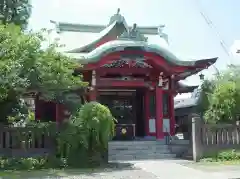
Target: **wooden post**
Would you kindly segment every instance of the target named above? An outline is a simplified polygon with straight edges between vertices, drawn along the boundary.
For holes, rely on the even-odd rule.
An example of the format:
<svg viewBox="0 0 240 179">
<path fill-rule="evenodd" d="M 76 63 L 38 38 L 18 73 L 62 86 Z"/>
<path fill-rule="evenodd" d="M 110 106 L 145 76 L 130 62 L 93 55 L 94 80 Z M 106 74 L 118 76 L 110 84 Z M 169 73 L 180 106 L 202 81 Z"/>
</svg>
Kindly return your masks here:
<svg viewBox="0 0 240 179">
<path fill-rule="evenodd" d="M 175 89 L 174 89 L 175 87 L 174 82 L 175 82 L 174 80 L 175 76 L 173 75 L 171 75 L 170 88 L 169 98 L 170 102 L 169 104 L 170 106 L 169 105 L 170 109 L 170 134 L 173 136 L 175 133 L 175 122 L 176 124 L 175 117 L 174 102 L 174 93 L 173 93 Z"/>
<path fill-rule="evenodd" d="M 159 139 L 164 139 L 163 126 L 163 99 L 162 101 L 163 97 L 163 93 L 162 88 L 157 86 L 156 89 L 156 120 L 155 118 L 156 122 L 156 138 Z"/>
<path fill-rule="evenodd" d="M 202 119 L 198 116 L 200 115 L 194 114 L 193 113 L 190 117 L 192 122 L 192 144 L 193 156 L 193 160 L 196 162 L 198 162 L 201 158 L 203 154 L 202 137 Z"/>
</svg>

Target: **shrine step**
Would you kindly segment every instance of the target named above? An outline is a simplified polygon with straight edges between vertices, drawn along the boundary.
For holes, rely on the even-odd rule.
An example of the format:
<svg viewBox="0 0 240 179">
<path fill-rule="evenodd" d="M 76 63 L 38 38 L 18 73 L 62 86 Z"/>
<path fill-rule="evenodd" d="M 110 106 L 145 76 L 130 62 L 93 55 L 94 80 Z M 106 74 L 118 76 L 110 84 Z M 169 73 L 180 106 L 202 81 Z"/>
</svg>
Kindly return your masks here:
<svg viewBox="0 0 240 179">
<path fill-rule="evenodd" d="M 109 161 L 137 160 L 143 160 L 164 159 L 172 159 L 176 157 L 176 155 L 171 153 L 168 147 L 168 145 L 164 145 L 161 141 L 117 141 L 110 141 L 108 147 L 108 153 Z"/>
</svg>

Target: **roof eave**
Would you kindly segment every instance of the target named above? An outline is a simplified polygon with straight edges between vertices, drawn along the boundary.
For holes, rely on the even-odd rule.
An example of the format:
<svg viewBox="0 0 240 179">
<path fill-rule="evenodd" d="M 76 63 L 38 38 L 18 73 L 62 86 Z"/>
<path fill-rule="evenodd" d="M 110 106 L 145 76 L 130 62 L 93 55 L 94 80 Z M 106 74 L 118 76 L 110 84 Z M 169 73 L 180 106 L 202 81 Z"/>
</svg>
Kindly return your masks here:
<svg viewBox="0 0 240 179">
<path fill-rule="evenodd" d="M 194 65 L 190 66 L 194 69 L 189 69 L 189 71 L 185 72 L 187 71 L 183 72 L 186 74 L 184 75 L 180 75 L 181 73 L 179 75 L 181 79 L 184 79 L 190 76 L 198 73 L 203 70 L 208 68 L 215 63 L 216 63 L 216 62 L 218 58 L 219 57 L 213 57 L 215 58 L 210 58 L 206 59 L 196 60 Z"/>
</svg>

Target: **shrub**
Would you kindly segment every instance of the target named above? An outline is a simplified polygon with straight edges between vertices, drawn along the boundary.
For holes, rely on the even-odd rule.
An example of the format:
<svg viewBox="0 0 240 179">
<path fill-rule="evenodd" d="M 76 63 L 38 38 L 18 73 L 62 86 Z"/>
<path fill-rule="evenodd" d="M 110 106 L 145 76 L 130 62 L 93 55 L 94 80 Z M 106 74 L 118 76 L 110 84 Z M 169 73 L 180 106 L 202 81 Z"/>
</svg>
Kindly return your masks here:
<svg viewBox="0 0 240 179">
<path fill-rule="evenodd" d="M 0 158 L 1 169 L 8 169 L 12 170 L 23 169 L 29 170 L 36 169 L 51 168 L 74 167 L 86 167 L 98 165 L 102 163 L 107 161 L 107 152 L 108 142 L 114 135 L 114 119 L 109 109 L 103 105 L 96 102 L 92 102 L 86 104 L 81 107 L 75 115 L 71 116 L 70 120 L 66 121 L 62 125 L 58 126 L 54 123 L 50 122 L 44 123 L 33 122 L 26 125 L 26 127 L 32 128 L 29 130 L 34 130 L 34 135 L 38 135 L 44 133 L 48 133 L 52 138 L 56 139 L 56 155 L 48 155 L 41 157 L 37 157 L 33 158 L 29 157 L 25 158 Z M 18 140 L 22 141 L 22 136 L 19 132 Z"/>
<path fill-rule="evenodd" d="M 0 169 L 5 170 L 31 170 L 37 169 L 56 168 L 60 168 L 65 167 L 65 165 L 64 160 L 56 158 L 57 157 L 51 156 L 47 156 L 43 157 L 36 157 L 16 158 L 12 158 L 4 157 L 0 158 Z"/>
<path fill-rule="evenodd" d="M 240 151 L 233 149 L 231 150 L 224 150 L 219 152 L 211 153 L 205 156 L 202 160 L 202 161 L 209 162 L 224 161 L 231 161 L 240 160 Z"/>
<path fill-rule="evenodd" d="M 70 121 L 63 124 L 61 132 L 58 139 L 59 150 L 59 156 L 66 158 L 68 165 L 75 166 L 92 165 L 98 164 L 104 160 L 108 161 L 106 156 L 107 152 L 108 142 L 114 135 L 114 131 L 115 126 L 114 119 L 110 111 L 107 107 L 96 102 L 91 102 L 83 105 L 78 111 L 75 115 L 71 116 Z"/>
<path fill-rule="evenodd" d="M 114 118 L 111 113 L 109 109 L 105 106 L 99 103 L 95 102 L 89 102 L 91 103 L 86 103 L 80 110 L 78 114 L 72 119 L 74 124 L 82 124 L 87 130 L 87 138 L 92 140 L 88 140 L 89 144 L 92 145 L 100 145 L 104 148 L 107 149 L 109 138 L 110 140 L 114 136 L 115 128 Z"/>
</svg>

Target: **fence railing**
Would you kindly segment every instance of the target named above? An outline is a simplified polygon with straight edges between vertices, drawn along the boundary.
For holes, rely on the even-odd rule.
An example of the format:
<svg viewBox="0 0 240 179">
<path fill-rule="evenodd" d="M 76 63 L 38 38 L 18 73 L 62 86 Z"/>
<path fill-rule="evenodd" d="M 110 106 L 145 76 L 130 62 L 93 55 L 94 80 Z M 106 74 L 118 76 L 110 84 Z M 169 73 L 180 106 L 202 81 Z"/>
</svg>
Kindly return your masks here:
<svg viewBox="0 0 240 179">
<path fill-rule="evenodd" d="M 42 156 L 42 155 L 51 153 L 54 151 L 55 143 L 54 138 L 50 136 L 50 134 L 40 128 L 26 127 L 12 127 L 0 126 L 0 156 L 20 157 L 33 156 Z"/>
<path fill-rule="evenodd" d="M 221 124 L 211 125 L 203 124 L 201 127 L 202 132 L 201 133 L 202 141 L 202 145 L 206 147 L 218 148 L 218 149 L 222 148 L 239 147 L 240 143 L 240 126 L 235 125 L 231 124 Z"/>
<path fill-rule="evenodd" d="M 193 153 L 193 157 L 195 161 L 197 161 L 203 156 L 208 153 L 222 151 L 220 150 L 227 149 L 240 149 L 240 127 L 239 125 L 231 124 L 204 124 L 202 119 L 198 116 L 193 114 L 192 119 L 192 137 Z"/>
</svg>

